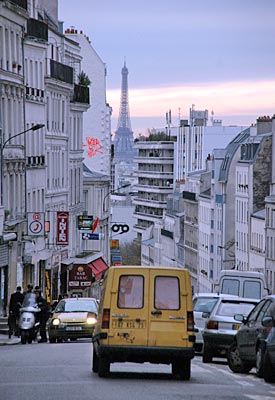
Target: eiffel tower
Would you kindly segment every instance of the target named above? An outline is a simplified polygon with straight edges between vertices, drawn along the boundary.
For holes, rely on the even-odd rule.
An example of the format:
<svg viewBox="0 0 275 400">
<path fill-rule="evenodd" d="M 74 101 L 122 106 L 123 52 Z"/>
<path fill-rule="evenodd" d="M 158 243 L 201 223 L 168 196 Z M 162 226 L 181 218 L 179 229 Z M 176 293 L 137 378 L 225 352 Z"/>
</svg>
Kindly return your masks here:
<svg viewBox="0 0 275 400">
<path fill-rule="evenodd" d="M 120 108 L 117 129 L 115 132 L 114 143 L 114 156 L 115 160 L 121 161 L 132 162 L 136 152 L 133 147 L 134 140 L 133 137 L 133 132 L 131 128 L 130 116 L 129 112 L 128 93 L 128 70 L 126 66 L 126 62 L 125 61 L 121 72 L 122 74 L 121 96 L 120 103 Z"/>
</svg>

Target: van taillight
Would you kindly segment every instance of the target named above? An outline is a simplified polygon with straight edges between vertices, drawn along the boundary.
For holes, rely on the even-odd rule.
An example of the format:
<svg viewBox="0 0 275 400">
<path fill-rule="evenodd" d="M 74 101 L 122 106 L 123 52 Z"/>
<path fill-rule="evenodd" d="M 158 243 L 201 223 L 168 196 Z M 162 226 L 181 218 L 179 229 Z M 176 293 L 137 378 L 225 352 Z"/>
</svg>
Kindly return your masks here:
<svg viewBox="0 0 275 400">
<path fill-rule="evenodd" d="M 187 314 L 187 331 L 194 331 L 194 320 L 193 313 L 192 311 L 188 311 Z"/>
<path fill-rule="evenodd" d="M 109 329 L 110 315 L 110 309 L 104 309 L 103 312 L 102 325 L 102 329 Z"/>
</svg>

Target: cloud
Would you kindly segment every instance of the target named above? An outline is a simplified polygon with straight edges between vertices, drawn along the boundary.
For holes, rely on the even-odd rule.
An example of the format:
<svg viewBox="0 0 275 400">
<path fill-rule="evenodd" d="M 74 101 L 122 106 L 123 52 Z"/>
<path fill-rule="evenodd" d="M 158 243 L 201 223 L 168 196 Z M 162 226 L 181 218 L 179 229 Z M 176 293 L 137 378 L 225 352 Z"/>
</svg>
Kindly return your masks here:
<svg viewBox="0 0 275 400">
<path fill-rule="evenodd" d="M 187 114 L 191 105 L 194 104 L 196 109 L 205 109 L 214 110 L 216 114 L 225 116 L 230 115 L 245 115 L 275 113 L 275 80 L 243 81 L 220 83 L 212 83 L 187 85 L 129 90 L 129 100 L 130 116 L 137 117 L 148 117 L 152 116 L 157 117 L 163 116 L 170 108 L 175 115 L 180 107 L 184 114 Z M 120 94 L 120 90 L 107 90 L 107 98 L 109 103 L 113 109 L 113 116 L 117 117 L 119 112 Z"/>
</svg>

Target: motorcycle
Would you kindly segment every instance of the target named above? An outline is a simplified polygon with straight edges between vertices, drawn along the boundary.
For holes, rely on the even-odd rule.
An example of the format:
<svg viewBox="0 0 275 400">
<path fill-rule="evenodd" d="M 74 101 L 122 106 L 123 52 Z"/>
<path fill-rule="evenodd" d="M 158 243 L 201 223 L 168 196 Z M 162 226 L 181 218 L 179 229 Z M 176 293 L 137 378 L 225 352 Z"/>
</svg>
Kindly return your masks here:
<svg viewBox="0 0 275 400">
<path fill-rule="evenodd" d="M 21 338 L 21 343 L 24 344 L 28 343 L 32 343 L 32 341 L 36 339 L 37 334 L 39 330 L 39 326 L 38 313 L 41 311 L 36 302 L 36 297 L 34 293 L 26 293 L 22 306 L 20 309 L 19 325 L 19 329 Z"/>
</svg>

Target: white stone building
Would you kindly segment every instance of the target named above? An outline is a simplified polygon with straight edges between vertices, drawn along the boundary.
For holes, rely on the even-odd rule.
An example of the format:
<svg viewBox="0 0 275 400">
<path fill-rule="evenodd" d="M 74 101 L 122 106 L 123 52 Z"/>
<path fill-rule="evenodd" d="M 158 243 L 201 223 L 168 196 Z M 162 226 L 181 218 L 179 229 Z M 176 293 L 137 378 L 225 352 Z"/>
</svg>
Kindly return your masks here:
<svg viewBox="0 0 275 400">
<path fill-rule="evenodd" d="M 111 119 L 112 109 L 107 102 L 106 97 L 106 82 L 107 70 L 106 65 L 101 59 L 93 47 L 89 38 L 83 32 L 72 28 L 64 30 L 66 37 L 78 43 L 80 47 L 80 54 L 82 58 L 81 65 L 81 70 L 90 78 L 90 108 L 84 116 L 83 121 L 83 138 L 84 162 L 90 170 L 96 172 L 106 175 L 110 175 L 111 171 L 111 167 L 110 163 L 111 157 Z"/>
</svg>

